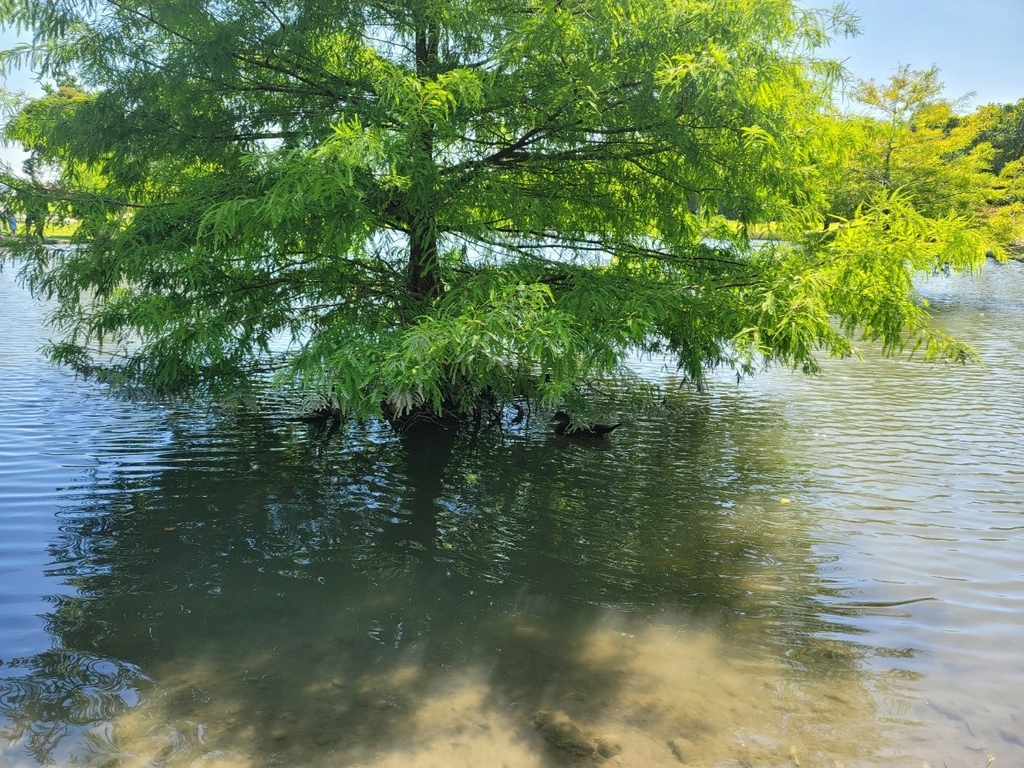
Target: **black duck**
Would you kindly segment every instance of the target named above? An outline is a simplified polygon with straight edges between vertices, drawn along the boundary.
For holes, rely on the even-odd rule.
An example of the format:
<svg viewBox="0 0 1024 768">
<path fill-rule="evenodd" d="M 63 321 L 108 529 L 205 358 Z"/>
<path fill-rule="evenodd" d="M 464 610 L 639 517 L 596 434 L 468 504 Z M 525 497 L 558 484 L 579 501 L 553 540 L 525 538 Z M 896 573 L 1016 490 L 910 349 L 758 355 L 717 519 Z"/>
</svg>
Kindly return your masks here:
<svg viewBox="0 0 1024 768">
<path fill-rule="evenodd" d="M 599 424 L 574 424 L 570 416 L 562 411 L 557 411 L 553 417 L 555 434 L 560 437 L 565 437 L 580 440 L 607 440 L 616 429 L 621 426 L 621 422 L 613 425 Z"/>
</svg>

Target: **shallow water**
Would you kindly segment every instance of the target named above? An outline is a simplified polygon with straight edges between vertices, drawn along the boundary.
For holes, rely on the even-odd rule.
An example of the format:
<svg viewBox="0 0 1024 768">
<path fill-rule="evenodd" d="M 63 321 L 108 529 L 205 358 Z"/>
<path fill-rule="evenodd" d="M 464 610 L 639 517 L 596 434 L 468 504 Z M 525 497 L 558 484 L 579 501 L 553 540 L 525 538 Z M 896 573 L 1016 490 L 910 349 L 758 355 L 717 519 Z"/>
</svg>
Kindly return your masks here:
<svg viewBox="0 0 1024 768">
<path fill-rule="evenodd" d="M 607 451 L 555 441 L 543 413 L 515 430 L 423 446 L 374 424 L 348 426 L 331 439 L 273 415 L 212 414 L 120 401 L 40 360 L 44 308 L 0 273 L 0 584 L 0 765 L 181 766 L 548 766 L 591 763 L 594 746 L 625 766 L 972 766 L 1024 764 L 1024 426 L 1020 330 L 1024 325 L 1024 268 L 991 264 L 979 280 L 935 278 L 922 283 L 943 327 L 979 348 L 986 367 L 948 367 L 876 358 L 829 362 L 821 379 L 775 371 L 741 383 L 723 373 L 704 394 L 676 385 L 655 361 L 639 362 L 638 371 L 669 382 L 668 413 L 629 418 Z M 569 718 L 578 729 L 575 740 L 547 723 Z"/>
</svg>

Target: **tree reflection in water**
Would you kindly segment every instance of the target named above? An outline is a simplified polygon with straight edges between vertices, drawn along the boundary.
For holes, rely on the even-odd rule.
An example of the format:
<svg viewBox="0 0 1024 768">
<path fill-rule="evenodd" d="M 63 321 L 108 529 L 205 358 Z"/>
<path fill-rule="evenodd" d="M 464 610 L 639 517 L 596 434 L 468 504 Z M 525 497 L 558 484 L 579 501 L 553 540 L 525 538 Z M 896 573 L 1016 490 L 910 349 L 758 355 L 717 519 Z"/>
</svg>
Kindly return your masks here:
<svg viewBox="0 0 1024 768">
<path fill-rule="evenodd" d="M 122 662 L 61 649 L 52 649 L 25 660 L 13 660 L 6 664 L 0 690 L 0 712 L 7 722 L 3 736 L 12 741 L 22 741 L 40 764 L 53 764 L 55 751 L 63 740 L 70 736 L 80 739 L 93 725 L 114 721 L 135 706 L 143 704 L 153 684 L 137 668 Z"/>
<path fill-rule="evenodd" d="M 723 431 L 713 415 L 682 409 L 659 421 L 633 423 L 610 451 L 592 451 L 547 440 L 538 426 L 468 437 L 445 431 L 398 437 L 378 425 L 347 426 L 326 447 L 316 436 L 268 417 L 172 418 L 173 438 L 148 472 L 117 472 L 65 512 L 52 558 L 76 594 L 56 599 L 47 620 L 55 649 L 0 666 L 0 713 L 7 738 L 39 763 L 187 765 L 201 757 L 225 764 L 352 765 L 430 752 L 526 766 L 566 761 L 530 724 L 537 709 L 561 709 L 596 733 L 605 727 L 644 764 L 673 764 L 689 743 L 705 760 L 785 758 L 791 748 L 870 761 L 880 748 L 870 692 L 851 627 L 826 607 L 840 596 L 820 574 L 808 512 L 775 503 L 802 480 L 772 447 L 777 426 L 758 418 Z"/>
</svg>

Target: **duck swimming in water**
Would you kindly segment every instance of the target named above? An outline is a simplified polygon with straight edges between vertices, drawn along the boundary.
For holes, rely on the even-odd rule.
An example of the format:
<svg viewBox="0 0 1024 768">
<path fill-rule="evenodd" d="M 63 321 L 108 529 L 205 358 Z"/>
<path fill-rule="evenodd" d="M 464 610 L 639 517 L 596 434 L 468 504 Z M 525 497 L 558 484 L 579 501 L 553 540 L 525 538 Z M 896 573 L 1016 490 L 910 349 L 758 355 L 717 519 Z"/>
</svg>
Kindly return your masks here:
<svg viewBox="0 0 1024 768">
<path fill-rule="evenodd" d="M 607 440 L 615 429 L 621 426 L 621 422 L 613 425 L 597 424 L 586 425 L 578 424 L 573 424 L 571 417 L 563 411 L 557 411 L 553 417 L 555 434 L 560 437 L 564 437 L 582 440 Z"/>
</svg>

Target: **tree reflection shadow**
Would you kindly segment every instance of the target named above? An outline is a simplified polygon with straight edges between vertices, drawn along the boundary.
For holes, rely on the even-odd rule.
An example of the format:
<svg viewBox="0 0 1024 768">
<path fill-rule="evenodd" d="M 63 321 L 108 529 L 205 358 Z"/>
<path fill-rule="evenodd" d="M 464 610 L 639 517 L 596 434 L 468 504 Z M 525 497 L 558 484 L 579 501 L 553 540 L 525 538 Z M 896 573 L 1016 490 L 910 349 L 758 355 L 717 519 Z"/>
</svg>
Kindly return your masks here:
<svg viewBox="0 0 1024 768">
<path fill-rule="evenodd" d="M 130 664 L 107 658 L 57 648 L 38 654 L 30 659 L 18 659 L 7 662 L 0 686 L 0 711 L 7 723 L 0 735 L 11 741 L 24 741 L 29 752 L 42 764 L 54 763 L 54 753 L 61 741 L 73 734 L 81 737 L 82 730 L 100 722 L 111 722 L 142 703 L 153 686 L 142 672 Z"/>
<path fill-rule="evenodd" d="M 748 453 L 752 435 L 722 433 L 704 417 L 683 414 L 668 430 L 635 429 L 633 440 L 603 452 L 547 444 L 530 431 L 472 442 L 448 432 L 395 436 L 372 425 L 346 427 L 333 451 L 256 418 L 202 425 L 184 421 L 153 474 L 119 476 L 65 516 L 53 559 L 78 593 L 58 599 L 47 619 L 56 650 L 8 663 L 0 680 L 0 714 L 9 724 L 6 734 L 42 765 L 60 754 L 88 765 L 114 765 L 126 755 L 182 766 L 202 755 L 237 764 L 355 765 L 432 744 L 438 749 L 472 749 L 473 740 L 490 743 L 511 764 L 572 763 L 577 757 L 546 742 L 531 723 L 538 709 L 564 710 L 596 736 L 603 727 L 617 728 L 638 755 L 674 761 L 668 741 L 734 746 L 729 731 L 769 726 L 769 712 L 794 700 L 793 685 L 812 691 L 823 676 L 850 678 L 841 701 L 827 711 L 853 730 L 835 737 L 855 745 L 866 736 L 854 723 L 872 709 L 855 642 L 833 639 L 834 654 L 789 653 L 828 634 L 849 636 L 852 630 L 822 608 L 820 598 L 835 591 L 822 582 L 803 521 L 765 506 L 777 482 L 794 483 L 793 473 L 770 450 Z M 749 673 L 773 691 L 743 691 L 742 675 Z M 763 746 L 776 758 L 789 744 Z M 686 443 L 668 443 L 683 430 Z"/>
</svg>

